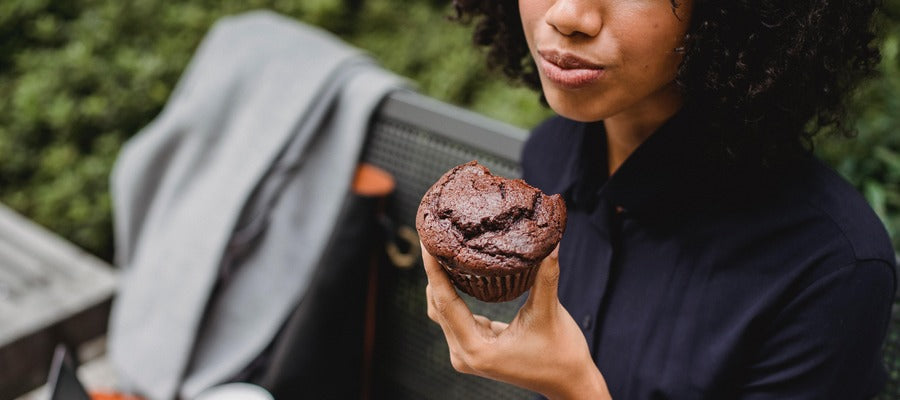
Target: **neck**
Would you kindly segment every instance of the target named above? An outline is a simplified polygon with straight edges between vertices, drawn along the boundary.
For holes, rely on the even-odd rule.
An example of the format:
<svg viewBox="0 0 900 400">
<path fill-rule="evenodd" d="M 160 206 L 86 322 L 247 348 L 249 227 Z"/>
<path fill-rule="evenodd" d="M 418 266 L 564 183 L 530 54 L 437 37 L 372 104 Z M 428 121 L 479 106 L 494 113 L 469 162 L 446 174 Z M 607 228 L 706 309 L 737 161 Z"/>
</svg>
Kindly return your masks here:
<svg viewBox="0 0 900 400">
<path fill-rule="evenodd" d="M 682 96 L 677 86 L 674 82 L 639 103 L 613 116 L 604 119 L 604 125 L 607 135 L 608 169 L 610 176 L 614 173 L 635 149 L 649 137 L 681 108 L 682 102 Z"/>
</svg>

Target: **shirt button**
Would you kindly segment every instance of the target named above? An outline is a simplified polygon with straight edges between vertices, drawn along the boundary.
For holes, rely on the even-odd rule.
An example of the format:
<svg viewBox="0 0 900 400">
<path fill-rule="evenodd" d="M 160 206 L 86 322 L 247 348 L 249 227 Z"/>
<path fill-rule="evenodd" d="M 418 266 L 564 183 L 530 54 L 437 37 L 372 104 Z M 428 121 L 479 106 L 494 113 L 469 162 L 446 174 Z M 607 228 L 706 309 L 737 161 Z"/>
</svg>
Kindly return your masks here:
<svg viewBox="0 0 900 400">
<path fill-rule="evenodd" d="M 588 330 L 591 328 L 592 322 L 592 317 L 589 315 L 585 315 L 582 320 L 581 322 L 581 326 L 584 330 Z"/>
</svg>

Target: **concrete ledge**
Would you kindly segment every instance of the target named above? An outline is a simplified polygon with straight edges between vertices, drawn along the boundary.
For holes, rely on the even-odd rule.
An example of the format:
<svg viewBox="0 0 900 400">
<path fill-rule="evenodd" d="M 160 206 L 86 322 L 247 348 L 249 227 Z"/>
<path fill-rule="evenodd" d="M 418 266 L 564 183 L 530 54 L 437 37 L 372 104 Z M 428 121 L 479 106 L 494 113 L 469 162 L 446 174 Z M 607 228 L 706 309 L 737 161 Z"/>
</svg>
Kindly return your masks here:
<svg viewBox="0 0 900 400">
<path fill-rule="evenodd" d="M 105 333 L 110 304 L 116 285 L 116 274 L 108 264 L 12 211 L 4 206 L 0 206 L 0 399 L 14 398 L 44 383 L 55 344 L 62 342 L 76 348 L 83 343 Z"/>
</svg>

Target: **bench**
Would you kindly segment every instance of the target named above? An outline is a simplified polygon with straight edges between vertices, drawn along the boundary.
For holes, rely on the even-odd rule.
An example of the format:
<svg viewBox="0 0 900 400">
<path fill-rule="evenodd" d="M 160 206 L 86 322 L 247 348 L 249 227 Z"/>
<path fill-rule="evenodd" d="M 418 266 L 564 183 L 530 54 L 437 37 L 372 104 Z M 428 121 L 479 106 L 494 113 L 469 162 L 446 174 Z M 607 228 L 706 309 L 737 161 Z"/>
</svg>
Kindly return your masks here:
<svg viewBox="0 0 900 400">
<path fill-rule="evenodd" d="M 387 213 L 397 224 L 397 234 L 409 243 L 396 251 L 402 260 L 382 267 L 379 274 L 378 306 L 373 364 L 374 384 L 372 398 L 405 399 L 518 399 L 530 397 L 528 392 L 512 386 L 458 373 L 452 369 L 445 341 L 439 328 L 427 318 L 424 294 L 426 282 L 413 229 L 415 212 L 422 195 L 441 174 L 453 166 L 476 159 L 499 175 L 514 177 L 519 175 L 518 158 L 527 133 L 523 130 L 413 92 L 395 92 L 385 100 L 374 117 L 362 159 L 392 173 L 397 183 L 396 192 L 389 203 Z M 64 293 L 80 290 L 82 285 L 92 286 L 92 294 L 77 302 L 48 311 L 31 307 L 27 313 L 48 314 L 44 323 L 28 327 L 10 328 L 7 322 L 14 319 L 6 308 L 0 308 L 0 333 L 31 331 L 37 337 L 73 322 L 83 328 L 76 338 L 99 335 L 106 324 L 96 324 L 98 315 L 105 318 L 115 277 L 98 262 L 51 235 L 29 233 L 26 240 L 14 242 L 24 254 L 53 260 L 54 265 L 70 268 L 72 272 L 46 271 L 75 277 L 82 268 L 87 278 L 72 280 Z M 37 384 L 35 368 L 31 367 L 30 378 L 16 371 L 25 364 L 42 364 L 45 372 L 52 347 L 31 347 L 30 351 L 11 350 L 9 342 L 0 341 L 0 398 L 10 398 Z M 896 303 L 885 350 L 885 362 L 889 369 L 889 383 L 878 399 L 900 399 L 900 307 Z M 495 319 L 509 321 L 516 312 L 517 303 L 486 304 L 465 298 L 472 311 Z M 7 211 L 0 213 L 0 240 L 25 237 L 23 232 L 37 228 L 9 230 L 2 223 Z M 16 224 L 27 225 L 19 217 L 15 217 Z M 34 292 L 33 296 L 53 296 Z M 48 339 L 30 339 L 49 343 Z M 10 381 L 15 376 L 23 380 Z"/>
</svg>

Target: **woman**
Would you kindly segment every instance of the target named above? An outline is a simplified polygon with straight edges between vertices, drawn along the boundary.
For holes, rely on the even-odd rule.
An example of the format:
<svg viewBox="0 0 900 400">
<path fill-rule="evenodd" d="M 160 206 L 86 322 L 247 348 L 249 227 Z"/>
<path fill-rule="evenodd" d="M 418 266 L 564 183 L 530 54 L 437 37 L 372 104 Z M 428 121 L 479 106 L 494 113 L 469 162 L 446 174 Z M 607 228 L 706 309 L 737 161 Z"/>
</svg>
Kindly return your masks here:
<svg viewBox="0 0 900 400">
<path fill-rule="evenodd" d="M 486 1 L 457 1 L 460 16 L 477 18 L 476 42 L 489 48 L 489 58 L 509 75 L 539 89 L 557 115 L 535 129 L 522 154 L 524 179 L 546 192 L 564 194 L 570 214 L 567 229 L 558 249 L 541 264 L 538 280 L 515 319 L 508 324 L 471 314 L 433 258 L 424 252 L 429 316 L 443 328 L 456 370 L 515 384 L 554 399 L 659 399 L 854 399 L 871 397 L 882 388 L 886 375 L 879 359 L 894 290 L 894 257 L 886 232 L 861 196 L 808 152 L 811 133 L 829 125 L 842 129 L 843 101 L 852 87 L 871 72 L 878 56 L 872 44 L 871 22 L 875 1 L 837 2 L 829 0 L 708 2 L 699 0 L 542 0 Z"/>
</svg>

